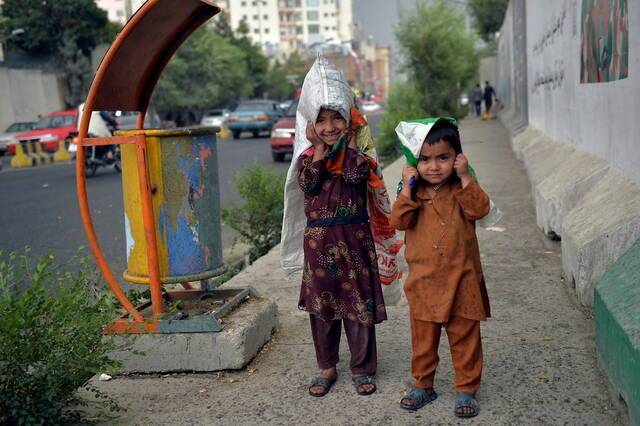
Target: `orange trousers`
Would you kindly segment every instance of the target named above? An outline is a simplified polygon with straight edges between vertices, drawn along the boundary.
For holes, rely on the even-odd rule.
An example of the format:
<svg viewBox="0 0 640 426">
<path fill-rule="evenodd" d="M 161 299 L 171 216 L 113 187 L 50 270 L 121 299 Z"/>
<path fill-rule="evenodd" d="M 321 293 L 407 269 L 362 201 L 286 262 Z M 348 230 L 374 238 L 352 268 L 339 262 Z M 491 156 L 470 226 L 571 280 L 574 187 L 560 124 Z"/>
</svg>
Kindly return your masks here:
<svg viewBox="0 0 640 426">
<path fill-rule="evenodd" d="M 483 359 L 480 328 L 480 321 L 458 317 L 451 317 L 448 323 L 444 324 L 419 320 L 410 317 L 412 340 L 412 359 L 411 366 L 416 388 L 429 388 L 433 386 L 436 369 L 439 361 L 438 350 L 442 325 L 445 328 L 449 341 L 453 364 L 455 371 L 454 388 L 458 392 L 476 393 L 480 385 L 483 363 Z"/>
</svg>

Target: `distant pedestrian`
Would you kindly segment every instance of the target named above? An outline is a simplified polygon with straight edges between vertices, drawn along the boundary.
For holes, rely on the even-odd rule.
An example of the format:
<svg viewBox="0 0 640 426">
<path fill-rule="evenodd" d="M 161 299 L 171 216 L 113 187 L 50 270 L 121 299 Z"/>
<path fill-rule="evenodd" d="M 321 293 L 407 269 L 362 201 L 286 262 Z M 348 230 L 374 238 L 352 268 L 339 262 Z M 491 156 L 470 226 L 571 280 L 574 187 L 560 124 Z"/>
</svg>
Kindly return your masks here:
<svg viewBox="0 0 640 426">
<path fill-rule="evenodd" d="M 481 114 L 481 103 L 483 99 L 483 92 L 481 86 L 480 88 L 480 84 L 476 84 L 476 86 L 471 92 L 470 101 L 471 101 L 474 108 L 475 115 L 479 117 Z"/>
<path fill-rule="evenodd" d="M 484 96 L 483 94 L 485 105 L 485 110 L 487 114 L 490 114 L 490 112 L 492 105 L 493 99 L 495 96 L 495 92 L 493 88 L 489 83 L 488 81 L 485 81 L 484 92 Z"/>
<path fill-rule="evenodd" d="M 480 410 L 475 396 L 480 384 L 483 360 L 479 322 L 490 316 L 490 307 L 481 265 L 478 243 L 475 231 L 476 222 L 490 212 L 490 199 L 475 179 L 462 150 L 458 128 L 453 118 L 425 119 L 425 131 L 413 127 L 411 132 L 403 133 L 403 121 L 396 130 L 407 151 L 416 153 L 413 164 L 403 168 L 401 190 L 392 209 L 389 223 L 397 229 L 405 231 L 405 255 L 410 271 L 403 288 L 409 304 L 412 343 L 412 356 L 411 367 L 415 385 L 400 402 L 401 409 L 416 410 L 438 398 L 433 386 L 438 359 L 438 349 L 442 327 L 446 329 L 455 371 L 454 387 L 456 391 L 454 414 L 458 417 L 474 417 Z"/>
<path fill-rule="evenodd" d="M 377 352 L 375 326 L 387 318 L 376 254 L 377 234 L 383 228 L 395 241 L 395 230 L 390 226 L 386 214 L 378 211 L 380 204 L 390 206 L 377 164 L 369 148 L 357 145 L 362 130 L 366 130 L 367 122 L 353 106 L 354 97 L 343 75 L 321 56 L 306 76 L 297 112 L 298 123 L 306 123 L 306 127 L 297 127 L 294 153 L 285 188 L 285 211 L 281 246 L 283 267 L 288 270 L 302 269 L 302 281 L 298 308 L 309 313 L 311 332 L 320 373 L 310 384 L 308 391 L 313 397 L 322 397 L 328 393 L 336 380 L 341 328 L 344 327 L 351 354 L 350 366 L 353 384 L 358 395 L 369 395 L 376 391 Z M 376 198 L 376 194 L 384 196 L 384 200 Z M 372 190 L 372 185 L 383 191 Z"/>
</svg>

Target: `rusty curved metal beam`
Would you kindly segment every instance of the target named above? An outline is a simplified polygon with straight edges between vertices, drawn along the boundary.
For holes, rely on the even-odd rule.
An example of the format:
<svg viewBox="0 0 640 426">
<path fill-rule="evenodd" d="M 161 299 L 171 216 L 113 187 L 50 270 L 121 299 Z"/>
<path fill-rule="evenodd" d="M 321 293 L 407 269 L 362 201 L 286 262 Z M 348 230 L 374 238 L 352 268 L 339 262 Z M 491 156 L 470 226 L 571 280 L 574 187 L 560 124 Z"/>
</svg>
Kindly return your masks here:
<svg viewBox="0 0 640 426">
<path fill-rule="evenodd" d="M 92 111 L 114 110 L 139 111 L 138 128 L 143 126 L 145 113 L 152 93 L 164 68 L 180 45 L 202 24 L 221 10 L 209 0 L 148 0 L 129 21 L 118 35 L 104 57 L 97 71 L 86 99 L 79 129 L 78 146 L 76 157 L 76 185 L 80 214 L 87 237 L 89 246 L 107 283 L 120 303 L 137 322 L 145 322 L 141 314 L 126 297 L 110 268 L 99 243 L 91 217 L 88 201 L 84 171 L 84 141 L 87 136 Z M 157 257 L 149 256 L 153 311 L 155 317 L 162 312 L 162 304 Z M 140 150 L 138 162 L 141 174 L 146 177 L 148 173 L 143 143 L 139 143 Z M 150 248 L 157 248 L 153 224 L 145 223 L 145 232 L 154 237 Z M 153 218 L 152 205 L 143 202 L 143 215 L 147 218 Z M 150 195 L 148 185 L 141 185 L 142 198 L 149 200 Z"/>
</svg>

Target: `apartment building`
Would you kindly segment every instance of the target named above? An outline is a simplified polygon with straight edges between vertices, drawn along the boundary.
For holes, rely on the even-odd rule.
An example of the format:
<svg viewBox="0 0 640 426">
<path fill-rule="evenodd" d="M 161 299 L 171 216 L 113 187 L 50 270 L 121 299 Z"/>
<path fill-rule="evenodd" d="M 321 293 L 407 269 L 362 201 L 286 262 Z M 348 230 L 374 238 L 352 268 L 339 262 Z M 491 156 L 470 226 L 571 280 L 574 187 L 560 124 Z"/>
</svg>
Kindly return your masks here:
<svg viewBox="0 0 640 426">
<path fill-rule="evenodd" d="M 249 28 L 250 35 L 253 41 L 261 45 L 266 54 L 283 58 L 294 52 L 316 44 L 327 43 L 338 43 L 350 41 L 353 35 L 352 20 L 352 0 L 225 0 L 218 3 L 228 14 L 232 28 L 237 29 L 243 19 Z"/>
</svg>

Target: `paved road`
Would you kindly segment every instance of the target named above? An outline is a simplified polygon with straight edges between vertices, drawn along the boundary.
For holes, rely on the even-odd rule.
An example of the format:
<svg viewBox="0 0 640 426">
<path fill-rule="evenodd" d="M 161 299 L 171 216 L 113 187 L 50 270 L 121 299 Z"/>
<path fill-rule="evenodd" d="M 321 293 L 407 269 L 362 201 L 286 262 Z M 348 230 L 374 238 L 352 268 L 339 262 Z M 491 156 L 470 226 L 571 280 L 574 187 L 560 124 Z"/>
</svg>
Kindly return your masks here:
<svg viewBox="0 0 640 426">
<path fill-rule="evenodd" d="M 29 245 L 35 254 L 54 253 L 61 262 L 73 256 L 79 246 L 86 245 L 86 238 L 81 224 L 76 199 L 74 166 L 69 164 L 57 164 L 26 169 L 11 169 L 9 165 L 10 157 L 5 156 L 0 158 L 4 167 L 0 173 L 0 250 L 7 252 L 20 250 Z M 121 176 L 112 169 L 100 169 L 96 177 L 86 180 L 93 220 L 103 249 L 116 275 L 125 269 L 125 258 L 124 225 Z M 243 201 L 236 191 L 232 181 L 235 173 L 240 172 L 255 161 L 285 174 L 290 163 L 276 163 L 272 160 L 268 138 L 244 137 L 238 140 L 230 139 L 218 141 L 221 202 L 222 207 L 228 207 L 233 203 L 239 204 Z M 235 231 L 223 225 L 222 239 L 224 248 L 230 246 L 236 236 Z M 379 115 L 370 117 L 373 132 L 376 132 Z"/>
<path fill-rule="evenodd" d="M 4 251 L 20 250 L 25 246 L 30 246 L 35 254 L 55 253 L 59 260 L 69 259 L 81 245 L 86 245 L 85 235 L 80 222 L 75 189 L 75 173 L 73 165 L 64 164 L 16 170 L 5 167 L 0 173 L 0 248 Z M 101 169 L 95 177 L 87 180 L 92 216 L 106 255 L 117 275 L 125 268 L 124 225 L 121 176 L 112 169 Z M 238 140 L 231 139 L 219 141 L 219 159 L 221 204 L 226 207 L 234 203 L 239 204 L 242 200 L 232 184 L 233 175 L 255 162 L 285 173 L 289 163 L 273 163 L 268 138 L 243 138 Z M 230 246 L 235 236 L 235 231 L 223 226 L 223 247 Z"/>
</svg>

